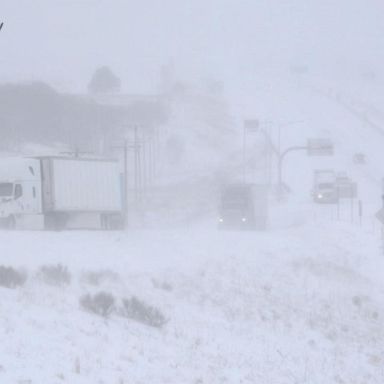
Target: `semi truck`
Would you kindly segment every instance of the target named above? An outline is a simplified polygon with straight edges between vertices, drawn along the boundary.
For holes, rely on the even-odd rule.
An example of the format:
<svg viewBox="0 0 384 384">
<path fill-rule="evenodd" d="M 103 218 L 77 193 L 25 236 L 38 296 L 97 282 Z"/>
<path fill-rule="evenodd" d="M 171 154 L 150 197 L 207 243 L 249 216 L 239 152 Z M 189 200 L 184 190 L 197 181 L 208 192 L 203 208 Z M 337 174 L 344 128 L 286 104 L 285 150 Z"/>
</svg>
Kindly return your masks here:
<svg viewBox="0 0 384 384">
<path fill-rule="evenodd" d="M 38 230 L 47 229 L 57 230 L 66 229 L 117 229 L 122 227 L 123 221 L 123 205 L 121 175 L 117 161 L 105 159 L 64 157 L 56 156 L 0 159 L 0 221 L 3 227 L 11 229 L 34 229 Z"/>
<path fill-rule="evenodd" d="M 222 186 L 219 209 L 219 229 L 237 229 L 264 230 L 267 228 L 268 218 L 268 189 L 265 185 L 246 183 L 236 183 Z"/>
<path fill-rule="evenodd" d="M 349 176 L 344 172 L 336 172 L 332 170 L 316 170 L 314 173 L 314 181 L 312 195 L 314 202 L 326 204 L 337 204 L 340 199 L 351 198 L 357 198 L 357 184 L 351 180 Z"/>
</svg>

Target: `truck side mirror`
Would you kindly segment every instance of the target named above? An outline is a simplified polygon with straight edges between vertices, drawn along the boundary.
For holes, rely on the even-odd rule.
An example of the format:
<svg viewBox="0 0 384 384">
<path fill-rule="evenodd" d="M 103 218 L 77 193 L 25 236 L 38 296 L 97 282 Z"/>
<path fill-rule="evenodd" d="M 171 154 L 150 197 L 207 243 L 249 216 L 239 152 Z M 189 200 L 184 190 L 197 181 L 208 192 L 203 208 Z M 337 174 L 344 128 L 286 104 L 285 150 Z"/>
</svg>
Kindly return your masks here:
<svg viewBox="0 0 384 384">
<path fill-rule="evenodd" d="M 16 184 L 15 187 L 15 192 L 14 197 L 15 195 L 15 200 L 16 200 L 22 196 L 23 192 L 22 186 L 20 184 Z"/>
</svg>

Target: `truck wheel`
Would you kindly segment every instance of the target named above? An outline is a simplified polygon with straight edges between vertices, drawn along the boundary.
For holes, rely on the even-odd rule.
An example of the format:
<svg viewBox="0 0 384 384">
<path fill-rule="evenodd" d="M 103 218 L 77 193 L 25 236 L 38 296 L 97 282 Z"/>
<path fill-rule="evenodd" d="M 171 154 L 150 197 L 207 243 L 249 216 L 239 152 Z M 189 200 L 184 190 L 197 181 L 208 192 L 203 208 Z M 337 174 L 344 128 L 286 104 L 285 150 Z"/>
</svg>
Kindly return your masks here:
<svg viewBox="0 0 384 384">
<path fill-rule="evenodd" d="M 61 231 L 66 229 L 67 219 L 67 215 L 63 213 L 57 213 L 52 216 L 52 229 L 55 231 Z"/>
<path fill-rule="evenodd" d="M 8 230 L 14 230 L 16 227 L 16 220 L 14 216 L 9 216 L 7 220 L 7 224 L 6 226 Z"/>
<path fill-rule="evenodd" d="M 104 230 L 108 230 L 109 228 L 109 224 L 108 215 L 102 214 L 100 216 L 101 229 Z"/>
<path fill-rule="evenodd" d="M 118 214 L 112 214 L 108 215 L 102 215 L 101 218 L 102 229 L 107 230 L 122 230 L 124 227 L 124 222 L 122 216 Z"/>
<path fill-rule="evenodd" d="M 113 219 L 113 230 L 124 230 L 126 225 L 126 223 L 124 217 L 120 214 L 116 215 L 115 215 Z"/>
</svg>

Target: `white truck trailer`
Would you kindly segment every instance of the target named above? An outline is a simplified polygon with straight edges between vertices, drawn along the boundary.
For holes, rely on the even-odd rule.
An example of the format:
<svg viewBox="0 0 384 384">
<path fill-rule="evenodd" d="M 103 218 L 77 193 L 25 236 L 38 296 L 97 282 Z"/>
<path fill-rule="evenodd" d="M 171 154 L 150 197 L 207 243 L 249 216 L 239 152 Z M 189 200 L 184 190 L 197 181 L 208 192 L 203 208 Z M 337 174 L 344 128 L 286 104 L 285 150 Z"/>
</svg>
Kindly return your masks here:
<svg viewBox="0 0 384 384">
<path fill-rule="evenodd" d="M 0 159 L 0 220 L 3 226 L 10 228 L 27 229 L 116 229 L 122 226 L 123 221 L 121 177 L 118 163 L 112 160 L 85 158 L 57 157 L 49 156 L 45 157 Z"/>
</svg>

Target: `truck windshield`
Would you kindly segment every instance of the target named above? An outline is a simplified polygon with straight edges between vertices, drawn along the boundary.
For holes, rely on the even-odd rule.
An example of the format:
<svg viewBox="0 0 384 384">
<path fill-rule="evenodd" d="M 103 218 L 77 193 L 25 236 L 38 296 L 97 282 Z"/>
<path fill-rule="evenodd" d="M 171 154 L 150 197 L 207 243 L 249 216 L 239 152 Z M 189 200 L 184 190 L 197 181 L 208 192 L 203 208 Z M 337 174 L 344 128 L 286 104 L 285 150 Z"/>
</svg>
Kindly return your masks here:
<svg viewBox="0 0 384 384">
<path fill-rule="evenodd" d="M 231 209 L 240 208 L 246 207 L 249 204 L 250 196 L 249 192 L 246 190 L 238 188 L 237 189 L 233 188 L 235 189 L 226 190 L 222 195 L 222 199 L 221 203 L 223 208 Z"/>
<path fill-rule="evenodd" d="M 320 183 L 319 185 L 318 183 L 318 188 L 321 189 L 332 189 L 334 188 L 334 184 L 332 183 Z"/>
<path fill-rule="evenodd" d="M 13 184 L 11 183 L 0 183 L 0 197 L 11 196 L 13 195 Z"/>
</svg>

